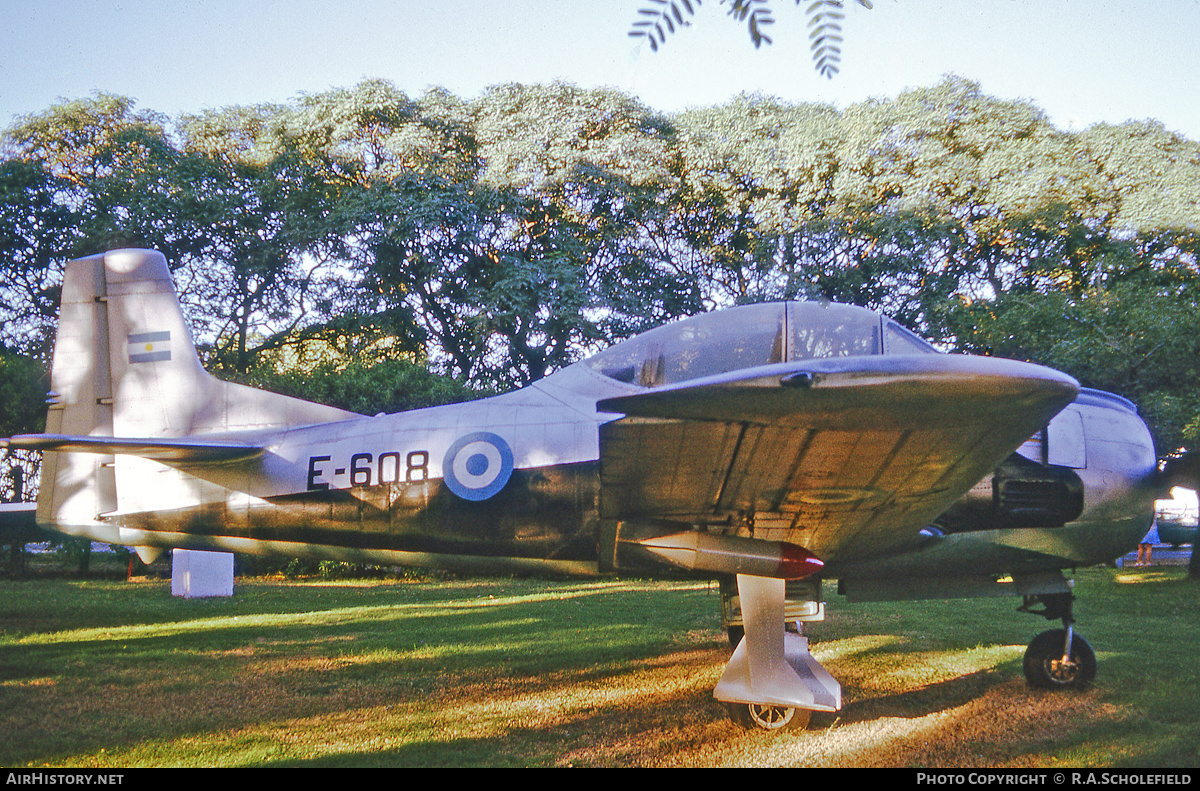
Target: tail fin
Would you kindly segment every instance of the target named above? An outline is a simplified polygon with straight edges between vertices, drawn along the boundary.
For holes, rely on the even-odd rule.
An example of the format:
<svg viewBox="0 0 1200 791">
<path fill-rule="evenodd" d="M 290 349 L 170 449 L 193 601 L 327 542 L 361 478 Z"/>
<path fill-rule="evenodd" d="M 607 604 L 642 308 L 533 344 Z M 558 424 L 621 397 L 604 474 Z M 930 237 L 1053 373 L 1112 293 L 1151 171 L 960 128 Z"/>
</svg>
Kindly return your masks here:
<svg viewBox="0 0 1200 791">
<path fill-rule="evenodd" d="M 118 250 L 68 262 L 64 271 L 59 328 L 51 375 L 52 402 L 45 432 L 70 436 L 172 438 L 345 420 L 357 414 L 218 380 L 202 369 L 180 307 L 165 259 L 158 251 Z M 119 466 L 112 456 L 76 453 L 46 453 L 38 504 L 38 522 L 118 543 L 101 515 L 116 511 L 140 510 L 168 493 L 175 508 L 206 499 L 195 486 L 178 487 L 179 481 L 190 477 L 147 460 L 122 457 Z M 150 468 L 180 479 L 164 489 L 143 479 Z M 125 473 L 133 465 L 142 475 L 137 484 Z M 118 476 L 131 482 L 119 487 Z"/>
</svg>

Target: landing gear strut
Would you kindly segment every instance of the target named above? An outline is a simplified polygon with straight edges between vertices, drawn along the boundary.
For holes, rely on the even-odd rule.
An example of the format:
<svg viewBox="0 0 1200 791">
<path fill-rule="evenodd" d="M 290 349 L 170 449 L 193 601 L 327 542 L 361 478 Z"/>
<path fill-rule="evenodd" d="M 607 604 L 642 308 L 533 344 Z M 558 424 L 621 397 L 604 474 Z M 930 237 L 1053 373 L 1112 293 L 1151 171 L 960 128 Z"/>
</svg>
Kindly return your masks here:
<svg viewBox="0 0 1200 791">
<path fill-rule="evenodd" d="M 784 627 L 785 607 L 785 582 L 781 579 L 738 575 L 736 581 L 744 629 L 737 646 L 714 692 L 714 697 L 726 705 L 733 720 L 747 727 L 776 732 L 786 729 L 807 727 L 812 710 L 835 711 L 841 707 L 841 687 L 812 656 L 808 649 L 808 643 L 795 626 Z M 731 638 L 737 633 L 730 627 Z"/>
<path fill-rule="evenodd" d="M 1073 595 L 1069 593 L 1029 596 L 1020 610 L 1040 615 L 1048 619 L 1061 619 L 1064 628 L 1043 632 L 1031 641 L 1024 655 L 1023 668 L 1028 683 L 1033 687 L 1043 689 L 1081 689 L 1091 684 L 1096 675 L 1096 658 L 1091 646 L 1082 636 L 1074 633 L 1072 611 Z M 1032 599 L 1043 604 L 1043 609 L 1034 611 Z"/>
</svg>

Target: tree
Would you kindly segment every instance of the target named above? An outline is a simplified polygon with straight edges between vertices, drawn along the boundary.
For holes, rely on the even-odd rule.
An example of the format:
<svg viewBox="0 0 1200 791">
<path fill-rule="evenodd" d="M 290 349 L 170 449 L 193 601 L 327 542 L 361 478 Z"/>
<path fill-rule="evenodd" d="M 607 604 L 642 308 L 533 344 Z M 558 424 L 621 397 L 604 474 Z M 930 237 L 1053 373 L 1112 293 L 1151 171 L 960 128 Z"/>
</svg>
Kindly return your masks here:
<svg viewBox="0 0 1200 791">
<path fill-rule="evenodd" d="M 255 387 L 333 406 L 366 415 L 397 412 L 471 400 L 491 393 L 470 388 L 455 379 L 434 374 L 422 365 L 408 360 L 366 354 L 315 363 L 303 362 L 285 366 L 276 360 L 236 377 L 237 381 Z"/>
<path fill-rule="evenodd" d="M 413 335 L 429 346 L 429 361 L 445 372 L 506 388 L 531 382 L 576 359 L 586 349 L 681 314 L 687 296 L 660 264 L 664 254 L 642 233 L 648 216 L 663 211 L 662 186 L 670 180 L 670 127 L 630 98 L 609 90 L 584 90 L 558 84 L 550 86 L 497 86 L 469 106 L 470 157 L 448 170 L 435 160 L 416 157 L 398 167 L 365 173 L 354 193 L 356 247 L 349 252 L 361 276 L 366 309 L 410 317 Z M 392 122 L 417 126 L 427 123 L 418 111 Z M 398 141 L 412 134 L 397 127 L 382 137 Z"/>
<path fill-rule="evenodd" d="M 1188 433 L 1188 425 L 1200 412 L 1200 319 L 1195 310 L 1193 293 L 1200 284 L 1198 273 L 1174 271 L 1089 289 L 1077 297 L 1065 291 L 1003 295 L 991 302 L 964 303 L 949 317 L 960 351 L 1034 361 L 1070 373 L 1086 386 L 1114 392 L 1133 400 L 1148 423 L 1160 453 L 1171 453 L 1197 439 Z"/>
<path fill-rule="evenodd" d="M 180 262 L 188 278 L 182 296 L 204 320 L 202 333 L 215 368 L 244 373 L 256 367 L 261 354 L 319 337 L 328 342 L 345 339 L 350 326 L 337 318 L 353 312 L 353 297 L 347 293 L 338 268 L 343 257 L 344 216 L 338 205 L 340 184 L 330 182 L 327 159 L 304 136 L 295 109 L 271 105 L 246 108 L 234 107 L 184 118 L 178 129 L 184 145 L 176 170 L 187 203 L 185 214 L 201 244 L 197 252 Z"/>
<path fill-rule="evenodd" d="M 78 215 L 60 200 L 66 185 L 38 162 L 16 159 L 0 161 L 0 344 L 48 362 L 54 335 L 54 321 L 57 311 L 62 262 L 68 258 L 78 242 L 77 229 Z"/>
<path fill-rule="evenodd" d="M 830 79 L 838 72 L 840 64 L 841 24 L 844 18 L 842 0 L 810 0 L 807 10 L 810 44 L 815 70 Z M 633 23 L 629 35 L 635 38 L 644 38 L 655 52 L 665 42 L 667 33 L 675 33 L 677 27 L 688 27 L 695 7 L 701 5 L 701 0 L 650 0 L 656 5 L 639 10 L 639 19 Z M 766 31 L 774 22 L 768 0 L 728 0 L 727 15 L 734 20 L 746 23 L 749 35 L 756 48 L 773 42 Z M 869 9 L 874 5 L 868 0 L 855 0 L 860 6 Z M 723 6 L 727 0 L 718 0 Z M 681 9 L 687 13 L 686 19 Z"/>
<path fill-rule="evenodd" d="M 798 298 L 845 301 L 878 309 L 951 348 L 986 349 L 1056 361 L 1086 382 L 1132 395 L 1158 423 L 1161 442 L 1197 442 L 1200 414 L 1187 391 L 1153 375 L 1168 347 L 1137 346 L 1138 326 L 1154 329 L 1152 310 L 1183 311 L 1197 273 L 1200 145 L 1147 122 L 1060 132 L 1029 102 L 996 100 L 967 79 L 953 79 L 845 109 L 742 95 L 725 104 L 664 117 L 620 92 L 568 86 L 496 86 L 470 102 L 437 89 L 411 98 L 381 79 L 303 97 L 286 105 L 229 107 L 175 120 L 135 110 L 131 100 L 102 94 L 23 119 L 6 133 L 0 169 L 0 311 L 5 343 L 34 357 L 48 353 L 61 259 L 118 245 L 153 246 L 166 253 L 208 363 L 229 374 L 288 369 L 295 358 L 339 372 L 374 352 L 498 390 L 529 383 L 603 345 L 680 316 L 737 303 Z M 1184 381 L 1174 362 L 1191 354 L 1171 344 L 1165 368 Z M 1126 314 L 1127 327 L 1098 309 L 1110 303 Z M 1092 344 L 1069 349 L 1056 341 L 1065 334 Z M 1067 319 L 1103 333 L 1065 332 Z M 691 14 L 667 3 L 655 13 Z M 1033 322 L 1026 339 L 1016 317 Z"/>
<path fill-rule="evenodd" d="M 0 346 L 0 437 L 8 437 L 16 434 L 41 432 L 44 428 L 46 414 L 45 403 L 48 388 L 48 376 L 37 360 L 12 353 Z M 6 449 L 0 455 L 0 502 L 21 502 L 29 500 L 35 495 L 40 467 L 40 455 L 34 452 Z"/>
</svg>

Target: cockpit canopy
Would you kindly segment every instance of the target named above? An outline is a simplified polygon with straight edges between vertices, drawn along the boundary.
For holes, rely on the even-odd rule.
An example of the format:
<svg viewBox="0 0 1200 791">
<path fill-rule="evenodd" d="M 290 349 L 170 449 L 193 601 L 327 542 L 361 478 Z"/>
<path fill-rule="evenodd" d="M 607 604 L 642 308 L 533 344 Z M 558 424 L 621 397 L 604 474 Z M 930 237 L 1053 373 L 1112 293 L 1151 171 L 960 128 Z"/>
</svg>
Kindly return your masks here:
<svg viewBox="0 0 1200 791">
<path fill-rule="evenodd" d="M 894 321 L 864 308 L 842 304 L 811 302 L 788 302 L 750 305 L 699 315 L 666 325 L 617 344 L 587 360 L 587 365 L 612 379 L 645 387 L 661 386 L 752 367 L 797 360 L 888 354 L 938 353 L 935 348 Z"/>
</svg>

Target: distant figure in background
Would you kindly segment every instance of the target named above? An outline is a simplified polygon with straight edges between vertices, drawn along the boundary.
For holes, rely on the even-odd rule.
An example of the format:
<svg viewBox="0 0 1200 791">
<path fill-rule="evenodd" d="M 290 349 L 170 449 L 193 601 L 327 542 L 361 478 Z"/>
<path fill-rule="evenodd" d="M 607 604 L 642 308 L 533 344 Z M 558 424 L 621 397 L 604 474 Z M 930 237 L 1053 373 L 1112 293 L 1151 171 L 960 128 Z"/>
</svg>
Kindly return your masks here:
<svg viewBox="0 0 1200 791">
<path fill-rule="evenodd" d="M 12 488 L 12 494 L 10 499 L 0 501 L 1 502 L 19 503 L 24 502 L 24 469 L 19 466 L 15 465 L 10 468 L 9 475 Z"/>
<path fill-rule="evenodd" d="M 1140 542 L 1138 548 L 1138 558 L 1135 566 L 1151 565 L 1151 557 L 1153 545 L 1159 543 L 1159 538 L 1157 526 L 1157 519 L 1155 519 L 1150 529 Z"/>
</svg>

